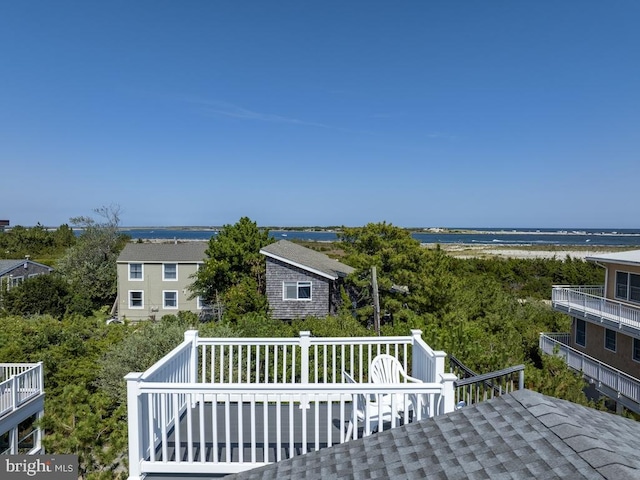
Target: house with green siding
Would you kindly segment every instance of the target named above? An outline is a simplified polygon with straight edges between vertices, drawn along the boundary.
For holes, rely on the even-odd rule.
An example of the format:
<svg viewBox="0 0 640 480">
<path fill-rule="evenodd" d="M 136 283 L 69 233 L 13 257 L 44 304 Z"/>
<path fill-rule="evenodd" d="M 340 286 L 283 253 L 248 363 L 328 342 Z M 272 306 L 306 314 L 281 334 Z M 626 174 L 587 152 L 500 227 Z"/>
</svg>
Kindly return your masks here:
<svg viewBox="0 0 640 480">
<path fill-rule="evenodd" d="M 203 307 L 199 297 L 191 298 L 192 293 L 189 288 L 200 265 L 204 263 L 208 242 L 174 242 L 172 243 L 128 243 L 117 259 L 117 274 L 118 280 L 117 315 L 119 320 L 139 321 L 146 320 L 158 320 L 164 315 L 176 314 L 180 311 L 190 311 L 199 314 Z"/>
</svg>

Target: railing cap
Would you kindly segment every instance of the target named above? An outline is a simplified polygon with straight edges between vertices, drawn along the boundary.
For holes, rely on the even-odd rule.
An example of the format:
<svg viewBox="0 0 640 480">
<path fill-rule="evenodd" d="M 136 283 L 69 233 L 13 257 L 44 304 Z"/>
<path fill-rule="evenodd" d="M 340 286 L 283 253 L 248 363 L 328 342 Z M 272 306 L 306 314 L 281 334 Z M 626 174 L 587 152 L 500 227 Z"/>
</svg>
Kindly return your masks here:
<svg viewBox="0 0 640 480">
<path fill-rule="evenodd" d="M 186 340 L 193 341 L 193 340 L 198 338 L 198 330 L 186 330 L 184 334 L 184 339 Z"/>
</svg>

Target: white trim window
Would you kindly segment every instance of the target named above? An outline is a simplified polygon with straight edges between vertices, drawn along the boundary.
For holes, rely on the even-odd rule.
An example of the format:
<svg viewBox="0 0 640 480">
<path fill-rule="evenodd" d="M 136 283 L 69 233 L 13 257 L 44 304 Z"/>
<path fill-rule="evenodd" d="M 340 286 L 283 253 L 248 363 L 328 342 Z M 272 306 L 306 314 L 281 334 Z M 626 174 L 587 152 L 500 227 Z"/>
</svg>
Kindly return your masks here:
<svg viewBox="0 0 640 480">
<path fill-rule="evenodd" d="M 24 276 L 14 276 L 10 275 L 9 278 L 9 287 L 14 287 L 18 286 L 24 282 Z"/>
<path fill-rule="evenodd" d="M 586 321 L 576 318 L 576 322 L 575 326 L 576 330 L 575 339 L 575 343 L 583 347 L 586 347 Z"/>
<path fill-rule="evenodd" d="M 144 291 L 137 291 L 131 290 L 127 293 L 129 293 L 129 309 L 140 309 L 144 308 Z"/>
<path fill-rule="evenodd" d="M 604 348 L 607 350 L 611 351 L 616 352 L 617 342 L 617 332 L 614 330 L 609 329 L 605 328 L 605 341 Z"/>
<path fill-rule="evenodd" d="M 129 281 L 142 281 L 144 273 L 144 268 L 142 263 L 128 263 L 129 277 Z"/>
<path fill-rule="evenodd" d="M 640 303 L 640 274 L 636 274 L 622 271 L 616 271 L 615 298 L 637 303 Z"/>
<path fill-rule="evenodd" d="M 283 282 L 283 300 L 312 301 L 312 282 L 308 281 L 300 281 L 296 282 Z"/>
<path fill-rule="evenodd" d="M 173 290 L 168 292 L 166 289 L 163 293 L 163 309 L 178 309 L 178 291 Z"/>
<path fill-rule="evenodd" d="M 178 269 L 176 263 L 163 263 L 163 281 L 178 281 Z"/>
</svg>

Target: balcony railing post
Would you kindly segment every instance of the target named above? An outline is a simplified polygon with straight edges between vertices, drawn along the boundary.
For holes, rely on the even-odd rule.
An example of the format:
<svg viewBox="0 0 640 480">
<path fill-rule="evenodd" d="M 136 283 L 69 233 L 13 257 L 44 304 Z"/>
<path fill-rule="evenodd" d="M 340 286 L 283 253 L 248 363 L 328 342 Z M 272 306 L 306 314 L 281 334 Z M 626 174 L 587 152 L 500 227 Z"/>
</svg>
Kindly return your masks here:
<svg viewBox="0 0 640 480">
<path fill-rule="evenodd" d="M 18 387 L 17 376 L 15 375 L 11 377 L 11 386 L 12 406 L 12 410 L 16 410 L 18 406 Z"/>
<path fill-rule="evenodd" d="M 198 361 L 198 330 L 189 330 L 184 333 L 184 337 L 185 341 L 191 342 L 190 359 L 189 370 L 190 368 L 189 377 L 191 383 L 197 383 Z"/>
<path fill-rule="evenodd" d="M 459 379 L 455 374 L 449 373 L 441 373 L 439 376 L 440 383 L 442 384 L 442 405 L 441 407 L 442 411 L 436 413 L 438 414 L 444 414 L 452 412 L 455 410 L 455 391 L 454 382 Z"/>
<path fill-rule="evenodd" d="M 300 335 L 300 342 L 301 368 L 301 384 L 309 384 L 309 364 L 310 336 L 310 331 L 301 331 L 299 335 Z"/>
<path fill-rule="evenodd" d="M 520 370 L 522 371 L 519 371 L 519 380 L 518 385 L 519 385 L 518 389 L 521 390 L 525 389 L 524 388 L 524 370 Z"/>
<path fill-rule="evenodd" d="M 143 404 L 139 388 L 139 381 L 143 374 L 141 373 L 129 373 L 124 377 L 127 383 L 128 432 L 129 456 L 129 480 L 140 480 L 142 472 L 140 463 L 144 459 Z"/>
<path fill-rule="evenodd" d="M 426 361 L 425 354 L 420 344 L 422 340 L 422 331 L 418 329 L 412 329 L 411 332 L 412 339 L 411 346 L 412 351 L 411 360 L 411 369 L 412 375 L 420 378 L 424 377 L 425 373 L 429 371 L 429 366 L 425 365 Z"/>
<path fill-rule="evenodd" d="M 39 376 L 38 380 L 39 380 L 38 392 L 41 393 L 44 391 L 44 371 L 43 362 L 41 361 L 37 363 L 38 367 L 38 372 Z"/>
<path fill-rule="evenodd" d="M 439 375 L 446 373 L 446 360 L 447 354 L 443 351 L 434 351 L 434 360 L 435 364 L 434 377 L 436 377 L 428 381 L 437 381 L 440 379 Z"/>
</svg>

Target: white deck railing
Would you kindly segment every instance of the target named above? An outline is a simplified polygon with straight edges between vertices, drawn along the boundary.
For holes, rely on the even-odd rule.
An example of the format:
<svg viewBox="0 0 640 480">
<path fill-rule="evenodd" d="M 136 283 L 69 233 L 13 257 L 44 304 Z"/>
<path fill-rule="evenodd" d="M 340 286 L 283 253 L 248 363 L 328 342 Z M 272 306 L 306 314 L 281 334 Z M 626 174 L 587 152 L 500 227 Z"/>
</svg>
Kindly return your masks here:
<svg viewBox="0 0 640 480">
<path fill-rule="evenodd" d="M 10 364 L 0 363 L 0 418 L 7 415 L 16 410 L 33 398 L 43 393 L 43 373 L 42 362 L 35 364 Z"/>
<path fill-rule="evenodd" d="M 455 402 L 453 384 L 457 377 L 445 372 L 445 352 L 433 351 L 421 340 L 421 332 L 417 330 L 404 337 L 315 338 L 302 331 L 299 338 L 199 338 L 196 331 L 186 332 L 184 342 L 144 373 L 130 373 L 126 378 L 128 386 L 130 479 L 138 479 L 146 473 L 234 473 L 348 440 L 345 436 L 355 395 L 363 394 L 368 403 L 389 394 L 392 409 L 418 401 L 404 420 L 410 421 L 453 411 Z M 368 369 L 374 357 L 382 352 L 394 355 L 402 362 L 406 371 L 424 382 L 381 385 L 368 383 Z M 359 383 L 344 383 L 343 371 L 349 372 Z M 382 423 L 379 429 L 397 426 L 400 419 L 394 417 L 390 425 Z M 363 435 L 370 434 L 369 419 L 365 418 Z M 354 428 L 353 438 L 357 438 L 358 429 Z"/>
<path fill-rule="evenodd" d="M 604 286 L 554 286 L 552 292 L 552 304 L 554 308 L 569 314 L 573 313 L 580 314 L 585 318 L 609 322 L 615 326 L 640 332 L 640 306 L 635 307 L 627 303 L 609 299 L 604 297 Z"/>
<path fill-rule="evenodd" d="M 539 341 L 540 348 L 545 354 L 556 355 L 564 358 L 567 365 L 573 369 L 583 373 L 595 382 L 603 385 L 626 397 L 636 404 L 640 404 L 640 380 L 606 364 L 569 346 L 568 345 L 568 334 L 564 333 L 541 333 Z"/>
</svg>

